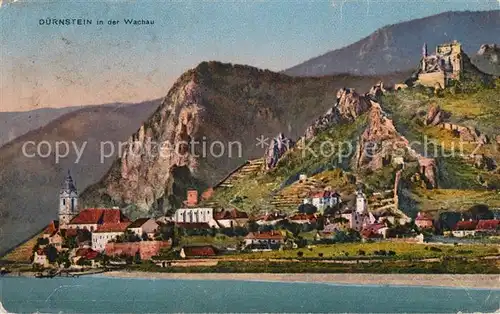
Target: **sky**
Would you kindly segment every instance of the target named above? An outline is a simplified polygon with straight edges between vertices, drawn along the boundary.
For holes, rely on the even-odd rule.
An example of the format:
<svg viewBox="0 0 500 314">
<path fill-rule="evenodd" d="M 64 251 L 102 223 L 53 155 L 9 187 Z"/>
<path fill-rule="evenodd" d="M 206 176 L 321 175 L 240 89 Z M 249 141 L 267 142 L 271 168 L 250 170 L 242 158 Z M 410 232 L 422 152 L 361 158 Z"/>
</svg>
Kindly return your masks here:
<svg viewBox="0 0 500 314">
<path fill-rule="evenodd" d="M 203 61 L 213 60 L 250 65 L 277 71 L 288 68 L 306 60 L 357 41 L 383 26 L 448 11 L 500 9 L 500 0 L 333 0 L 203 1 L 46 1 L 0 0 L 0 111 L 22 111 L 50 107 L 60 107 L 118 102 L 136 102 L 164 97 L 172 84 L 182 73 Z M 40 19 L 92 19 L 92 25 L 40 25 Z M 128 18 L 154 21 L 153 25 L 125 25 L 123 20 Z M 120 21 L 115 25 L 108 25 L 108 20 Z M 97 20 L 103 20 L 105 25 L 97 25 Z"/>
</svg>

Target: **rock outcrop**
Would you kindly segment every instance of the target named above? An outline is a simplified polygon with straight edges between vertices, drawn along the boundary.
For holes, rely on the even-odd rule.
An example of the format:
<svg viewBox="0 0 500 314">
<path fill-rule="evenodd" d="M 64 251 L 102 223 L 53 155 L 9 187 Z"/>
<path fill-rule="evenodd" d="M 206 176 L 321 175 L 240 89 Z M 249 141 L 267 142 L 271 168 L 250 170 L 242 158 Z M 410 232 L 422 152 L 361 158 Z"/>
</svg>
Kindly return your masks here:
<svg viewBox="0 0 500 314">
<path fill-rule="evenodd" d="M 304 136 L 306 140 L 310 139 L 325 130 L 336 124 L 343 123 L 351 123 L 362 114 L 369 110 L 371 105 L 370 98 L 367 96 L 358 94 L 354 89 L 342 88 L 337 93 L 337 99 L 334 107 L 330 108 L 325 114 L 321 116 L 307 128 Z"/>
<path fill-rule="evenodd" d="M 354 89 L 344 88 L 337 92 L 337 105 L 334 107 L 338 110 L 338 114 L 342 120 L 348 122 L 352 122 L 358 117 L 365 112 L 370 108 L 371 104 L 370 100 L 366 97 L 357 93 Z"/>
<path fill-rule="evenodd" d="M 472 57 L 472 60 L 477 67 L 482 71 L 489 74 L 499 76 L 500 74 L 500 47 L 496 44 L 483 44 L 480 48 L 476 55 Z"/>
<path fill-rule="evenodd" d="M 409 142 L 397 132 L 392 120 L 387 117 L 381 108 L 380 104 L 372 101 L 371 106 L 368 125 L 362 135 L 359 143 L 357 157 L 357 167 L 361 169 L 369 169 L 373 171 L 381 168 L 386 165 L 392 163 L 393 158 L 398 156 L 401 157 L 406 155 Z"/>
<path fill-rule="evenodd" d="M 495 170 L 497 166 L 495 161 L 493 158 L 486 156 L 483 154 L 479 154 L 472 156 L 474 162 L 474 166 L 479 169 L 490 171 Z"/>
<path fill-rule="evenodd" d="M 379 82 L 371 88 L 367 94 L 372 100 L 379 102 L 381 101 L 381 98 L 386 91 L 384 87 L 383 82 Z"/>
<path fill-rule="evenodd" d="M 200 86 L 192 79 L 185 84 L 175 87 L 150 120 L 145 124 L 133 135 L 129 138 L 124 148 L 121 158 L 116 161 L 114 167 L 104 179 L 104 184 L 97 192 L 101 195 L 106 195 L 119 205 L 133 204 L 139 208 L 145 210 L 171 190 L 173 181 L 173 172 L 176 168 L 185 167 L 192 172 L 196 170 L 198 163 L 194 151 L 190 151 L 189 143 L 199 129 L 202 114 L 205 109 L 202 105 Z"/>
<path fill-rule="evenodd" d="M 281 132 L 279 135 L 272 139 L 269 146 L 267 147 L 265 155 L 265 161 L 266 171 L 274 168 L 279 160 L 293 145 L 293 141 L 285 136 Z"/>
<path fill-rule="evenodd" d="M 434 104 L 431 104 L 429 108 L 425 121 L 426 126 L 427 125 L 436 126 L 442 123 L 451 116 L 450 115 L 449 113 L 442 110 L 438 105 Z"/>
<path fill-rule="evenodd" d="M 438 187 L 437 176 L 437 167 L 435 159 L 421 156 L 418 159 L 418 161 L 420 169 L 420 173 L 421 177 L 427 188 L 436 188 Z"/>
<path fill-rule="evenodd" d="M 460 140 L 464 142 L 469 142 L 483 144 L 488 144 L 489 140 L 487 136 L 478 131 L 476 128 L 472 127 L 462 127 L 459 132 L 460 136 Z"/>
</svg>

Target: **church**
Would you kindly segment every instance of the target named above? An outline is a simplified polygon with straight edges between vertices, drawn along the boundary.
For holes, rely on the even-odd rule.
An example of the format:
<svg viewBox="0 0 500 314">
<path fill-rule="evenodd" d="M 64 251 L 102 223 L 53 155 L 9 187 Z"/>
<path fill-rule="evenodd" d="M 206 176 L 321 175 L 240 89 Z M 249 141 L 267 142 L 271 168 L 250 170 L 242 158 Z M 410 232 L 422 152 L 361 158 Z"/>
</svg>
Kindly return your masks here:
<svg viewBox="0 0 500 314">
<path fill-rule="evenodd" d="M 61 228 L 63 228 L 69 224 L 72 219 L 78 215 L 78 192 L 73 179 L 69 170 L 61 187 L 59 195 L 59 223 Z"/>
</svg>

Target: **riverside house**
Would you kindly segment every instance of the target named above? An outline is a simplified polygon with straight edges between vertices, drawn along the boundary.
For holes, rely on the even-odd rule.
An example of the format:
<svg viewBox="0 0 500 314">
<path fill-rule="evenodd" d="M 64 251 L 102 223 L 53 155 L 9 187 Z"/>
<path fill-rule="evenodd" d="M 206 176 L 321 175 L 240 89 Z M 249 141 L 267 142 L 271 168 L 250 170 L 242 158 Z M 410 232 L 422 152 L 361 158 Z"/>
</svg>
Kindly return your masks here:
<svg viewBox="0 0 500 314">
<path fill-rule="evenodd" d="M 476 227 L 478 223 L 478 221 L 459 221 L 452 232 L 452 236 L 457 237 L 474 236 L 476 232 Z"/>
<path fill-rule="evenodd" d="M 144 234 L 150 239 L 154 238 L 155 233 L 158 231 L 160 226 L 154 219 L 150 218 L 138 218 L 128 226 L 128 229 L 133 233 L 142 238 Z"/>
<path fill-rule="evenodd" d="M 244 239 L 245 248 L 253 245 L 265 247 L 271 249 L 275 248 L 276 250 L 280 245 L 284 243 L 284 237 L 280 232 L 276 231 L 271 231 L 267 232 L 250 232 Z"/>
</svg>

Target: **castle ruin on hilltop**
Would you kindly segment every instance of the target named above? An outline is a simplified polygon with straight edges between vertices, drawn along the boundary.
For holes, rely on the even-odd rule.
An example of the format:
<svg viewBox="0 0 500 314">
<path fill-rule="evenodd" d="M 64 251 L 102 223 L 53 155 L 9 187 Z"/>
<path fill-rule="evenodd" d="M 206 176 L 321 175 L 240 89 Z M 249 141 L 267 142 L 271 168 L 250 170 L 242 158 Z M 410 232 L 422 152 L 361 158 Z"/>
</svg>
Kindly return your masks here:
<svg viewBox="0 0 500 314">
<path fill-rule="evenodd" d="M 455 40 L 451 43 L 442 44 L 437 46 L 435 54 L 428 55 L 427 50 L 427 46 L 425 43 L 422 49 L 422 57 L 421 66 L 416 83 L 426 86 L 437 88 L 444 88 L 449 85 L 452 80 L 460 80 L 460 75 L 463 69 L 463 61 L 461 44 Z"/>
</svg>

